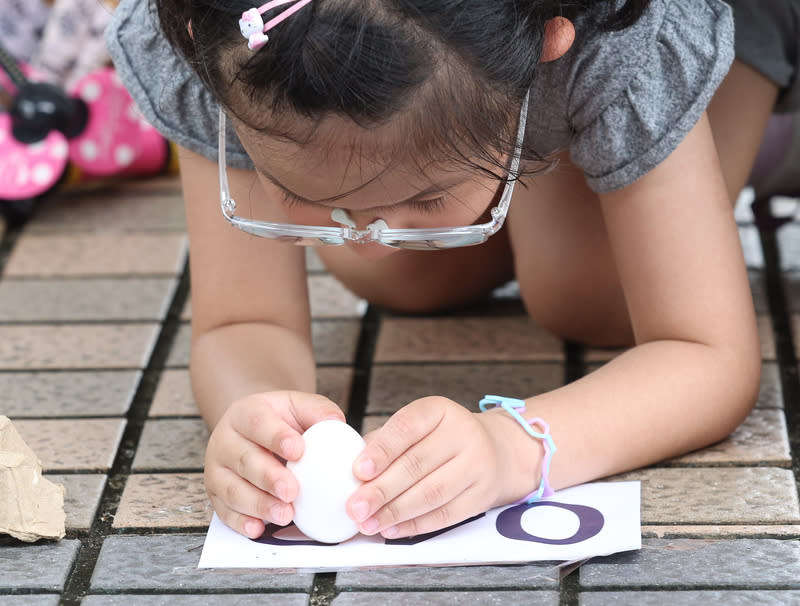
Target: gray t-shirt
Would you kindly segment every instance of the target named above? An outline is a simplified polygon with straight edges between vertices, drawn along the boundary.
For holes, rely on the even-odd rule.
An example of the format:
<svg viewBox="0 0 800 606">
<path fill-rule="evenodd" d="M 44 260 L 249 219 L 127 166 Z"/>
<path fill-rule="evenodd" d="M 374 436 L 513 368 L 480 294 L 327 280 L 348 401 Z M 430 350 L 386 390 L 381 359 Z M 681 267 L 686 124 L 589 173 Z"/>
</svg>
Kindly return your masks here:
<svg viewBox="0 0 800 606">
<path fill-rule="evenodd" d="M 721 0 L 654 0 L 638 23 L 622 31 L 581 37 L 581 18 L 576 22 L 577 42 L 561 59 L 541 65 L 532 91 L 527 136 L 542 155 L 569 149 L 572 161 L 583 170 L 589 186 L 601 194 L 630 184 L 654 168 L 674 150 L 698 120 L 733 61 L 734 29 L 730 8 Z M 147 120 L 163 134 L 180 145 L 216 160 L 218 103 L 187 64 L 167 43 L 147 0 L 122 0 L 107 31 L 107 44 L 119 74 Z M 228 133 L 228 162 L 237 168 L 252 168 L 252 163 L 233 132 Z"/>
</svg>

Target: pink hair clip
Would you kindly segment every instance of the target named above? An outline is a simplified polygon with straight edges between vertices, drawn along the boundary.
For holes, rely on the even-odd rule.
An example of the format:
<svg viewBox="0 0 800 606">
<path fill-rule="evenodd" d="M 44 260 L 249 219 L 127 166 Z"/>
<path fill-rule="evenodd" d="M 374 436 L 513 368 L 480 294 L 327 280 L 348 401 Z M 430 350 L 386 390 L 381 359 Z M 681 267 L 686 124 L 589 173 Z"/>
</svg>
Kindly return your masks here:
<svg viewBox="0 0 800 606">
<path fill-rule="evenodd" d="M 311 2 L 311 0 L 272 0 L 257 8 L 252 8 L 244 12 L 239 22 L 240 30 L 243 36 L 248 39 L 248 49 L 257 50 L 264 46 L 269 38 L 265 33 L 292 15 Z M 280 13 L 265 24 L 261 15 L 272 9 L 293 2 L 297 3 Z"/>
</svg>

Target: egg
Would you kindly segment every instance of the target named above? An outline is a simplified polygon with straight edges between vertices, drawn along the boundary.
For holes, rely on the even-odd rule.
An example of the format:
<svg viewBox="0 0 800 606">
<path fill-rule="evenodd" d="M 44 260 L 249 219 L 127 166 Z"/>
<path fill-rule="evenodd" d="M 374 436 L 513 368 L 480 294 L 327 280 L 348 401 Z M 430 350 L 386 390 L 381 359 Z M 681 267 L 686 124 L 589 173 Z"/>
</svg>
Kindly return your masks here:
<svg viewBox="0 0 800 606">
<path fill-rule="evenodd" d="M 361 484 L 352 473 L 353 462 L 365 447 L 364 439 L 349 424 L 336 420 L 327 420 L 315 424 L 305 431 L 302 436 L 305 444 L 303 455 L 299 460 L 287 462 L 287 467 L 295 476 L 299 485 L 299 493 L 293 503 L 295 514 L 293 522 L 309 538 L 325 543 L 338 543 L 346 540 L 358 533 L 358 526 L 348 515 L 345 508 L 346 501 Z"/>
</svg>

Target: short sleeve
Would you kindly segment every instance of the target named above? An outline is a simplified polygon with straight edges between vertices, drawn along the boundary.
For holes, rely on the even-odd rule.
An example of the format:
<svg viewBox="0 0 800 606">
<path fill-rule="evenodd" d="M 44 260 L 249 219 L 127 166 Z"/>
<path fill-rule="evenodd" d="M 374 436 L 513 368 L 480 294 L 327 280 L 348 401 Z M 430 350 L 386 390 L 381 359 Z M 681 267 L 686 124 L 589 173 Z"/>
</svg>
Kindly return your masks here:
<svg viewBox="0 0 800 606">
<path fill-rule="evenodd" d="M 216 162 L 218 133 L 218 102 L 186 62 L 168 43 L 161 30 L 156 15 L 150 7 L 151 3 L 143 0 L 121 0 L 106 31 L 106 44 L 118 74 L 146 120 L 168 139 Z M 252 168 L 252 163 L 229 124 L 227 136 L 227 161 L 230 166 L 247 169 Z"/>
<path fill-rule="evenodd" d="M 567 114 L 572 135 L 569 146 L 572 161 L 583 169 L 588 185 L 598 193 L 609 192 L 629 185 L 657 166 L 674 150 L 698 121 L 730 67 L 734 54 L 734 28 L 730 8 L 719 0 L 666 1 L 655 0 L 640 24 L 633 25 L 627 40 L 620 42 L 626 31 L 602 35 L 608 38 L 597 41 L 617 53 L 627 53 L 626 57 L 607 58 L 600 51 L 589 58 L 577 69 L 573 83 L 575 89 L 567 102 Z"/>
</svg>

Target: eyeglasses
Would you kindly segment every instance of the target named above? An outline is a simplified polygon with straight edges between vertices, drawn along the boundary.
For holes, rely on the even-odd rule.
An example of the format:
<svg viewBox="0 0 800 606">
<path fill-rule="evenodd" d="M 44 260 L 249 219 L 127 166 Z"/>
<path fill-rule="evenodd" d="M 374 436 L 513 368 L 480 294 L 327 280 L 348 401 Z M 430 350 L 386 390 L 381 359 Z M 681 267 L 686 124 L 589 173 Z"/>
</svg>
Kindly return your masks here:
<svg viewBox="0 0 800 606">
<path fill-rule="evenodd" d="M 485 223 L 459 227 L 431 228 L 409 228 L 399 229 L 389 228 L 383 220 L 375 221 L 362 230 L 356 229 L 354 224 L 350 225 L 345 211 L 336 208 L 332 214 L 333 221 L 342 223 L 343 227 L 315 226 L 259 221 L 236 216 L 236 204 L 230 195 L 226 166 L 226 115 L 220 107 L 218 154 L 220 193 L 220 203 L 223 216 L 233 226 L 249 234 L 304 246 L 327 245 L 341 245 L 346 242 L 365 243 L 375 242 L 391 247 L 416 250 L 437 250 L 476 245 L 484 242 L 501 228 L 505 220 L 518 176 L 522 147 L 524 138 L 529 98 L 529 91 L 523 100 L 519 118 L 516 142 L 509 168 L 509 175 L 497 206 L 490 209 L 491 220 Z"/>
</svg>

